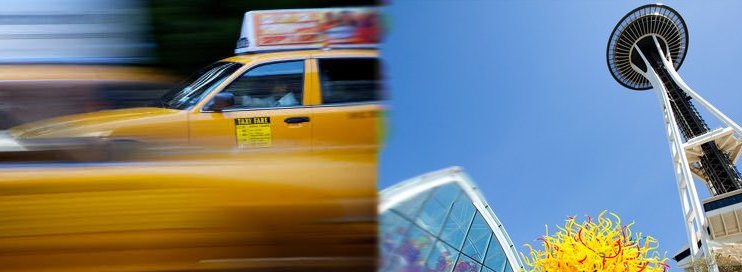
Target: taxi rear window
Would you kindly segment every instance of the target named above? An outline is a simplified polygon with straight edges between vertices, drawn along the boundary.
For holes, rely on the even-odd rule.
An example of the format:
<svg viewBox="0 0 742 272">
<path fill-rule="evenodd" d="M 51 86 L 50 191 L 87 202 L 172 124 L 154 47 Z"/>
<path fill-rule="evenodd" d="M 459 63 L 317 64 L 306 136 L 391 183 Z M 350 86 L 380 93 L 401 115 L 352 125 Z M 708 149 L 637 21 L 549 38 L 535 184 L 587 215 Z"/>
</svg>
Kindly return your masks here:
<svg viewBox="0 0 742 272">
<path fill-rule="evenodd" d="M 379 64 L 379 60 L 375 58 L 343 58 L 333 59 L 318 59 L 322 94 L 322 104 L 329 104 L 367 102 L 377 101 L 382 99 L 382 82 Z"/>
</svg>

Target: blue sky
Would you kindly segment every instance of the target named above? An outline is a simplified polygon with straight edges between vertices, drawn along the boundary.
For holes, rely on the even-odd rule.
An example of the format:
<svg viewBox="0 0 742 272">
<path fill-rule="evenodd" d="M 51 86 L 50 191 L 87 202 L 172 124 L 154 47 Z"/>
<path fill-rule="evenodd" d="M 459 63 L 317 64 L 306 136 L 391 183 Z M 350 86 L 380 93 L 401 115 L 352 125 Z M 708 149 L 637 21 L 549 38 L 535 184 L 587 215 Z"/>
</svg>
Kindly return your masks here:
<svg viewBox="0 0 742 272">
<path fill-rule="evenodd" d="M 658 101 L 653 90 L 641 92 L 625 89 L 611 77 L 606 66 L 605 53 L 608 36 L 619 19 L 634 8 L 651 2 L 642 1 L 463 1 L 397 0 L 385 8 L 391 19 L 391 28 L 383 48 L 390 93 L 389 137 L 381 158 L 379 187 L 384 188 L 401 180 L 452 165 L 462 166 L 480 187 L 519 249 L 544 233 L 544 225 L 561 225 L 568 215 L 595 215 L 604 209 L 616 212 L 626 221 L 636 221 L 635 230 L 655 236 L 670 258 L 686 241 L 681 209 Z M 732 118 L 742 122 L 742 89 L 737 83 L 742 57 L 741 2 L 689 1 L 663 3 L 679 11 L 688 25 L 690 40 L 688 55 L 679 72 L 690 86 Z M 703 199 L 708 195 L 707 188 L 697 184 Z M 710 114 L 704 114 L 711 127 L 717 127 Z"/>
</svg>

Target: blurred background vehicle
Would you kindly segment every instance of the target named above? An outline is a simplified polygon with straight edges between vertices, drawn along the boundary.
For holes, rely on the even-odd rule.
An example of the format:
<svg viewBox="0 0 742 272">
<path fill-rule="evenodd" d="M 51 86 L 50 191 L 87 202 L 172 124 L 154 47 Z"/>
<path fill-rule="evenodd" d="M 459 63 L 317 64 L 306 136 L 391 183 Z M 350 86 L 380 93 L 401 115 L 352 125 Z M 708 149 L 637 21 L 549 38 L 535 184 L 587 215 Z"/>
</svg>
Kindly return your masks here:
<svg viewBox="0 0 742 272">
<path fill-rule="evenodd" d="M 106 109 L 115 109 L 146 106 L 153 103 L 169 89 L 173 87 L 178 78 L 155 69 L 123 66 L 95 65 L 46 64 L 42 65 L 13 64 L 11 65 L 0 65 L 0 129 L 5 129 L 25 123 L 57 116 L 96 111 Z"/>
<path fill-rule="evenodd" d="M 337 156 L 310 156 L 266 153 L 225 156 L 191 156 L 133 163 L 3 165 L 0 174 L 0 265 L 6 271 L 374 271 L 376 262 L 376 167 L 375 154 L 348 154 Z"/>
<path fill-rule="evenodd" d="M 0 129 L 28 122 L 55 116 L 113 108 L 120 108 L 144 105 L 155 99 L 179 80 L 178 76 L 151 65 L 154 45 L 151 41 L 145 2 L 141 1 L 90 0 L 46 1 L 33 0 L 27 1 L 9 0 L 3 2 L 4 7 L 0 15 L 0 96 Z"/>
</svg>

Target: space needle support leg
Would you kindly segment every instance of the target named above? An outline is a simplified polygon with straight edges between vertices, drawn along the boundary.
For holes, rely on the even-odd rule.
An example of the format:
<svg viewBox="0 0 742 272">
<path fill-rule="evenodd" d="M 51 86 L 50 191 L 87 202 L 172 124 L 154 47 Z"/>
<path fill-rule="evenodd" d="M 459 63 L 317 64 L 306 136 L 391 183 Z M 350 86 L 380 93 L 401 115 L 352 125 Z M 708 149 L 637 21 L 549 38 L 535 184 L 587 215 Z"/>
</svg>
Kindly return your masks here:
<svg viewBox="0 0 742 272">
<path fill-rule="evenodd" d="M 683 145 L 683 141 L 680 131 L 670 104 L 670 99 L 665 86 L 660 78 L 652 68 L 653 67 L 638 46 L 635 45 L 634 48 L 642 58 L 647 68 L 646 73 L 632 64 L 635 70 L 643 74 L 651 83 L 655 88 L 661 106 L 666 132 L 669 142 L 679 195 L 683 209 L 683 214 L 692 261 L 698 260 L 700 256 L 699 251 L 710 260 L 714 260 L 708 248 L 709 237 L 706 231 L 707 228 L 704 215 L 689 166 L 688 161 Z M 714 272 L 718 272 L 717 265 L 713 261 L 709 263 L 709 271 Z M 701 247 L 696 243 L 701 240 Z M 655 38 L 655 44 L 659 45 Z"/>
<path fill-rule="evenodd" d="M 674 67 L 670 61 L 665 58 L 662 58 L 663 63 L 672 78 L 684 92 L 694 99 L 721 121 L 726 125 L 734 129 L 738 135 L 742 136 L 742 128 L 735 122 L 711 104 L 701 96 L 693 90 L 684 82 L 675 69 L 670 67 Z"/>
<path fill-rule="evenodd" d="M 713 258 L 708 247 L 709 241 L 704 213 L 701 207 L 700 202 L 691 173 L 686 155 L 682 145 L 679 129 L 674 121 L 673 112 L 670 107 L 669 98 L 666 91 L 657 89 L 658 98 L 661 102 L 665 126 L 670 145 L 675 173 L 680 197 L 683 207 L 683 214 L 688 234 L 688 242 L 691 249 L 692 260 L 697 260 L 699 251 L 709 259 Z M 701 245 L 699 249 L 697 242 L 701 240 Z M 718 271 L 714 264 L 712 271 Z M 648 69 L 653 73 L 652 69 Z"/>
</svg>

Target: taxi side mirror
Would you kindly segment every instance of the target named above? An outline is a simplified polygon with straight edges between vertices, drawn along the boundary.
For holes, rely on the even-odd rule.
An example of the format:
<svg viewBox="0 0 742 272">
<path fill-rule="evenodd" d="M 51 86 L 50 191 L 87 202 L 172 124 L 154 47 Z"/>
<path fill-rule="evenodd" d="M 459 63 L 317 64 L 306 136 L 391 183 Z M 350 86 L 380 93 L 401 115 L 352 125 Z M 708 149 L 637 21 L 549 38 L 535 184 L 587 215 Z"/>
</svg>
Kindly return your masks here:
<svg viewBox="0 0 742 272">
<path fill-rule="evenodd" d="M 232 93 L 228 92 L 221 92 L 217 94 L 216 94 L 213 99 L 210 107 L 209 106 L 209 110 L 216 112 L 220 112 L 224 109 L 229 107 L 234 106 L 234 96 Z"/>
</svg>

